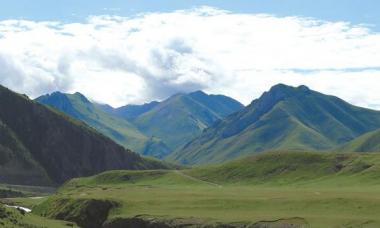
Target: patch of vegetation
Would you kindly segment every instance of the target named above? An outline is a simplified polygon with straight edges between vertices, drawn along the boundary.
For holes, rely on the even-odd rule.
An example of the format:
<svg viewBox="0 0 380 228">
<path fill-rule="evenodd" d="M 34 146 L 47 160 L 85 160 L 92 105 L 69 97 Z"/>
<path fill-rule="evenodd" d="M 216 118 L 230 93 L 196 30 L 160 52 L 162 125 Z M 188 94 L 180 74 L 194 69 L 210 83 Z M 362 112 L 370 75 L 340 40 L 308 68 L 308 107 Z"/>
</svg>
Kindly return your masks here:
<svg viewBox="0 0 380 228">
<path fill-rule="evenodd" d="M 53 220 L 34 215 L 35 214 L 27 214 L 21 210 L 11 208 L 7 208 L 0 204 L 0 227 L 13 228 L 60 228 L 77 227 L 76 225 L 70 222 L 60 221 Z"/>
<path fill-rule="evenodd" d="M 0 189 L 0 198 L 12 198 L 25 196 L 25 194 L 21 192 L 12 190 L 10 189 Z"/>
</svg>

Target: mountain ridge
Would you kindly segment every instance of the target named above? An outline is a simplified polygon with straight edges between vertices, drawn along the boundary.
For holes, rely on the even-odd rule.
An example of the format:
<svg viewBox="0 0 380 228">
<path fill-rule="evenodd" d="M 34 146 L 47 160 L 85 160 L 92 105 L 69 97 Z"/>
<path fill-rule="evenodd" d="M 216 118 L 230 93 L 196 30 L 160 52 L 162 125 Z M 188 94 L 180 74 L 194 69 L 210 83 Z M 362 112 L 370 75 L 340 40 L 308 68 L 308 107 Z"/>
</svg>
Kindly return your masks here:
<svg viewBox="0 0 380 228">
<path fill-rule="evenodd" d="M 196 136 L 200 134 L 202 130 L 243 107 L 241 103 L 229 97 L 221 95 L 211 95 L 207 94 L 202 91 L 197 91 L 190 93 L 179 93 L 172 96 L 161 102 L 154 101 L 140 105 L 128 105 L 117 108 L 104 104 L 91 103 L 84 96 L 80 98 L 81 93 L 71 94 L 65 94 L 58 92 L 48 95 L 42 96 L 36 99 L 38 102 L 49 105 L 62 111 L 77 119 L 87 123 L 125 147 L 130 148 L 144 155 L 153 156 L 160 159 L 164 158 L 179 146 L 181 146 Z M 123 129 L 129 129 L 138 133 L 133 133 L 132 136 L 139 135 L 140 142 L 135 143 L 119 138 L 127 135 L 122 132 Z M 60 104 L 63 98 L 58 100 L 54 98 L 55 95 L 64 96 L 67 100 L 64 104 Z M 118 121 L 110 126 L 110 121 L 106 120 L 105 114 Z M 124 128 L 116 131 L 113 135 L 111 130 L 115 130 L 116 126 Z M 84 102 L 80 105 L 75 105 L 77 99 Z M 102 122 L 100 127 L 97 122 Z M 92 113 L 97 113 L 96 117 Z M 78 97 L 76 100 L 72 97 Z"/>
<path fill-rule="evenodd" d="M 268 150 L 329 150 L 345 143 L 364 133 L 380 127 L 380 112 L 354 106 L 336 97 L 327 95 L 311 90 L 305 86 L 293 87 L 278 83 L 244 109 L 233 114 L 204 131 L 201 135 L 172 154 L 168 159 L 178 161 L 185 164 L 199 164 L 220 162 L 240 156 Z"/>
</svg>

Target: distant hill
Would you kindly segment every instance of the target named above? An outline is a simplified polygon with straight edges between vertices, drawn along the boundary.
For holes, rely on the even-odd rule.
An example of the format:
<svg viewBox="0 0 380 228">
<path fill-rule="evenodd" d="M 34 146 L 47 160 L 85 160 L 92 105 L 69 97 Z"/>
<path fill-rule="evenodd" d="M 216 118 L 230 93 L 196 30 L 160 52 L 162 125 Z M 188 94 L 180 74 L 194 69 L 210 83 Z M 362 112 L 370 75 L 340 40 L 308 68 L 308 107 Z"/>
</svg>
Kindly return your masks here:
<svg viewBox="0 0 380 228">
<path fill-rule="evenodd" d="M 133 120 L 140 115 L 144 113 L 149 111 L 158 105 L 159 105 L 159 102 L 155 101 L 141 105 L 128 105 L 124 106 L 111 110 L 111 113 L 129 120 Z M 110 110 L 107 111 L 110 112 Z"/>
<path fill-rule="evenodd" d="M 365 134 L 355 139 L 343 146 L 339 148 L 338 147 L 338 151 L 343 152 L 380 152 L 380 129 L 373 131 Z"/>
<path fill-rule="evenodd" d="M 125 147 L 144 155 L 155 156 L 161 158 L 170 152 L 170 149 L 160 140 L 156 138 L 148 137 L 141 132 L 132 124 L 126 119 L 110 114 L 113 110 L 111 106 L 104 105 L 102 106 L 92 103 L 83 95 L 79 93 L 71 94 L 66 94 L 58 92 L 42 96 L 36 99 L 37 102 L 47 105 L 63 112 L 74 118 L 82 121 L 93 127 L 100 132 L 114 140 L 116 142 Z"/>
<path fill-rule="evenodd" d="M 217 165 L 207 166 L 185 170 L 184 172 L 188 175 L 204 181 L 220 184 L 250 184 L 285 185 L 304 184 L 332 186 L 342 184 L 356 186 L 360 183 L 364 183 L 368 185 L 374 184 L 378 184 L 378 174 L 380 167 L 380 153 L 369 153 L 365 154 L 355 153 L 343 153 L 345 154 L 327 152 L 323 153 L 314 152 L 292 151 L 278 151 L 276 152 L 266 152 L 242 158 Z"/>
<path fill-rule="evenodd" d="M 220 95 L 209 95 L 201 91 L 187 94 L 177 94 L 157 104 L 152 105 L 146 109 L 147 111 L 142 113 L 133 119 L 133 123 L 143 132 L 147 135 L 157 137 L 163 140 L 165 144 L 169 146 L 173 150 L 183 145 L 201 133 L 206 128 L 218 121 L 233 113 L 242 109 L 243 105 L 234 99 Z"/>
<path fill-rule="evenodd" d="M 146 159 L 118 145 L 111 140 L 84 124 L 69 117 L 35 102 L 22 95 L 20 95 L 0 86 L 0 182 L 16 184 L 40 185 L 59 184 L 74 177 L 86 176 L 113 169 L 146 169 L 165 168 L 166 166 L 156 161 Z M 85 99 L 79 95 L 77 99 Z"/>
<path fill-rule="evenodd" d="M 274 152 L 265 152 L 237 159 L 220 164 L 195 167 L 178 171 L 179 170 L 157 170 L 127 171 L 121 170 L 109 171 L 89 177 L 73 179 L 62 187 L 71 189 L 75 186 L 101 185 L 114 184 L 118 185 L 127 183 L 134 184 L 145 184 L 150 183 L 155 184 L 159 183 L 173 185 L 185 185 L 191 183 L 203 184 L 216 186 L 221 185 L 236 184 L 253 185 L 260 184 L 276 186 L 282 185 L 289 186 L 297 184 L 306 184 L 317 185 L 322 182 L 326 187 L 330 184 L 334 185 L 338 185 L 343 183 L 354 186 L 358 183 L 366 180 L 366 184 L 371 185 L 379 183 L 378 179 L 380 167 L 380 153 L 347 153 L 291 151 L 276 151 Z"/>
<path fill-rule="evenodd" d="M 380 112 L 354 106 L 336 97 L 322 94 L 311 90 L 305 86 L 293 87 L 280 84 L 273 87 L 244 109 L 230 116 L 207 129 L 198 137 L 171 155 L 169 159 L 178 161 L 185 164 L 200 164 L 221 162 L 254 153 L 271 150 L 328 150 L 343 144 L 355 138 L 364 133 L 380 128 Z"/>
</svg>

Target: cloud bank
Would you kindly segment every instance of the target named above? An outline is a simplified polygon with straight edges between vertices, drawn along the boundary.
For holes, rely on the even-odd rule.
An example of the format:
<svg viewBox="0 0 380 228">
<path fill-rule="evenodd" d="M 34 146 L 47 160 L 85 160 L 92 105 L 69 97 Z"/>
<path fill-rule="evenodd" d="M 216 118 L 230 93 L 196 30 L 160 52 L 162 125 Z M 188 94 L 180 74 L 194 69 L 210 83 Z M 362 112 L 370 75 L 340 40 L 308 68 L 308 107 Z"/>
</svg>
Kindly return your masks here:
<svg viewBox="0 0 380 228">
<path fill-rule="evenodd" d="M 300 17 L 277 17 L 272 15 L 252 14 L 239 14 L 208 7 L 165 13 L 149 13 L 127 18 L 107 15 L 89 17 L 85 23 L 65 23 L 54 21 L 42 21 L 10 20 L 0 21 L 0 83 L 12 89 L 33 97 L 59 90 L 65 92 L 81 92 L 95 101 L 118 106 L 130 103 L 140 103 L 152 100 L 159 100 L 178 92 L 188 92 L 200 89 L 210 93 L 222 93 L 233 97 L 246 104 L 273 85 L 279 83 L 294 85 L 304 84 L 322 92 L 339 96 L 355 104 L 380 110 L 380 35 L 363 25 L 354 25 L 344 22 L 332 22 Z"/>
</svg>

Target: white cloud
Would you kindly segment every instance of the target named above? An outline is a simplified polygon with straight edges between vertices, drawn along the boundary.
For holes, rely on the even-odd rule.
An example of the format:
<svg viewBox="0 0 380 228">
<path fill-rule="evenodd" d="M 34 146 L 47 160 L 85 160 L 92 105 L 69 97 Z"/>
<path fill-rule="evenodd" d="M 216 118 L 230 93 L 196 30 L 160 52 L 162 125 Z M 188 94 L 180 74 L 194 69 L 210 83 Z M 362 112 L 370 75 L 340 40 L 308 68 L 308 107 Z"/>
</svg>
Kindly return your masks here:
<svg viewBox="0 0 380 228">
<path fill-rule="evenodd" d="M 128 18 L 113 16 L 92 16 L 84 23 L 39 22 L 20 20 L 0 21 L 0 83 L 19 92 L 25 93 L 33 97 L 58 90 L 65 92 L 81 92 L 94 100 L 118 106 L 128 103 L 138 103 L 156 99 L 162 99 L 177 92 L 188 92 L 199 89 L 212 93 L 220 93 L 232 96 L 247 104 L 275 83 L 285 83 L 293 85 L 305 84 L 316 90 L 326 93 L 337 95 L 358 105 L 380 109 L 380 44 L 380 35 L 361 25 L 353 25 L 343 22 L 331 22 L 299 17 L 278 17 L 269 15 L 239 14 L 207 7 L 178 11 L 167 13 L 150 13 Z"/>
</svg>

